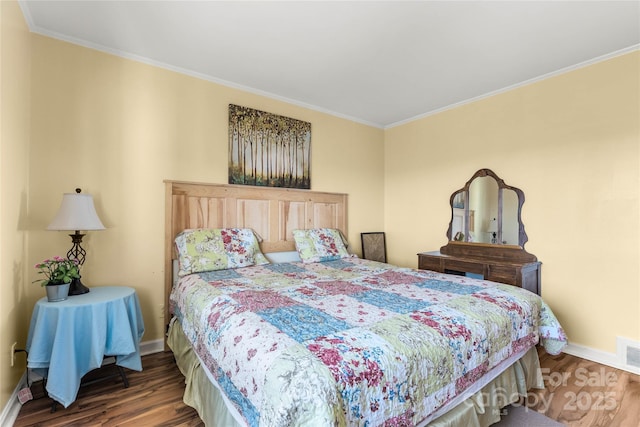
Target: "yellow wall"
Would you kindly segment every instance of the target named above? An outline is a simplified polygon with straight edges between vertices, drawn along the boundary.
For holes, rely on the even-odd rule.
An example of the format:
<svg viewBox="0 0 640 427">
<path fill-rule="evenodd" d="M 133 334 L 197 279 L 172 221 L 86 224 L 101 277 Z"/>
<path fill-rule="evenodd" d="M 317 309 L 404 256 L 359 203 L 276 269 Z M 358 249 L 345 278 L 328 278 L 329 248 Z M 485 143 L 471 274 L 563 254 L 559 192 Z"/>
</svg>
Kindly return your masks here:
<svg viewBox="0 0 640 427">
<path fill-rule="evenodd" d="M 28 281 L 25 276 L 27 272 L 26 220 L 27 214 L 29 154 L 30 104 L 29 76 L 30 70 L 30 35 L 17 2 L 1 1 L 0 6 L 0 219 L 0 409 L 4 407 L 25 369 L 25 354 L 18 354 L 15 366 L 10 368 L 10 346 L 17 341 L 23 349 L 28 325 L 27 303 L 24 296 Z"/>
<path fill-rule="evenodd" d="M 72 244 L 66 233 L 43 231 L 56 213 L 63 193 L 78 187 L 94 196 L 97 211 L 108 230 L 87 233 L 84 246 L 88 252 L 82 281 L 89 286 L 128 285 L 136 288 L 141 300 L 146 329 L 143 341 L 162 339 L 164 327 L 161 317 L 163 300 L 164 179 L 227 183 L 228 104 L 232 103 L 312 122 L 311 179 L 312 190 L 344 192 L 349 194 L 349 239 L 359 251 L 359 233 L 383 228 L 383 131 L 378 129 L 180 74 L 45 37 L 33 35 L 32 122 L 32 152 L 30 160 L 30 264 L 56 254 L 63 255 Z M 44 292 L 34 285 L 29 292 L 34 303 Z M 36 271 L 29 271 L 32 280 Z"/>
<path fill-rule="evenodd" d="M 509 184 L 522 188 L 527 197 L 522 216 L 530 239 L 526 248 L 543 262 L 543 294 L 565 326 L 573 342 L 614 353 L 616 335 L 640 340 L 639 207 L 639 54 L 635 52 L 384 131 L 314 111 L 30 33 L 15 2 L 2 1 L 1 6 L 2 139 L 0 185 L 0 250 L 2 298 L 0 304 L 0 406 L 4 406 L 24 367 L 8 368 L 8 346 L 15 341 L 23 348 L 32 307 L 45 291 L 29 282 L 36 278 L 32 265 L 43 258 L 67 252 L 71 242 L 67 234 L 43 231 L 59 206 L 62 193 L 80 187 L 92 195 L 107 231 L 90 232 L 84 240 L 88 255 L 82 280 L 91 286 L 133 285 L 140 295 L 146 326 L 145 341 L 162 338 L 164 179 L 226 183 L 227 177 L 227 104 L 234 103 L 312 122 L 312 189 L 349 193 L 349 240 L 359 252 L 359 232 L 386 230 L 390 262 L 416 267 L 416 252 L 436 249 L 443 245 L 450 214 L 448 199 L 478 168 L 490 167 Z"/>
<path fill-rule="evenodd" d="M 445 235 L 450 217 L 449 196 L 463 185 L 479 168 L 490 168 L 509 184 L 523 189 L 526 197 L 522 217 L 529 240 L 525 247 L 542 261 L 542 292 L 563 325 L 573 343 L 612 353 L 616 351 L 616 335 L 640 341 L 639 205 L 640 187 L 640 106 L 640 54 L 636 51 L 387 130 L 385 137 L 385 226 L 391 263 L 417 267 L 416 253 L 438 249 L 447 242 Z"/>
</svg>

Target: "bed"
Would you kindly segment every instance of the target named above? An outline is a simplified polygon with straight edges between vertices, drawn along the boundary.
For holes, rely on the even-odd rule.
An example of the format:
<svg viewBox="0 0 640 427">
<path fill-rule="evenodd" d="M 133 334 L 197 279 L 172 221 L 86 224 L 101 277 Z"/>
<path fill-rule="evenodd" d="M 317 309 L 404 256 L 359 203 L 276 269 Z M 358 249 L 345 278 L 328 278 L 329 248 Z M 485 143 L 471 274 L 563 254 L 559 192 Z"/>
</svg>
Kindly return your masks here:
<svg viewBox="0 0 640 427">
<path fill-rule="evenodd" d="M 543 387 L 535 345 L 541 344 L 554 355 L 566 344 L 564 333 L 548 306 L 537 295 L 514 286 L 427 271 L 403 268 L 353 257 L 345 247 L 347 197 L 343 194 L 176 182 L 167 184 L 166 268 L 167 320 L 170 325 L 167 341 L 186 380 L 184 401 L 197 410 L 207 426 L 376 425 L 471 425 L 486 426 L 499 420 L 500 408 L 521 398 L 531 387 Z M 210 256 L 209 242 L 233 248 L 222 256 Z M 172 274 L 178 258 L 178 274 Z"/>
</svg>

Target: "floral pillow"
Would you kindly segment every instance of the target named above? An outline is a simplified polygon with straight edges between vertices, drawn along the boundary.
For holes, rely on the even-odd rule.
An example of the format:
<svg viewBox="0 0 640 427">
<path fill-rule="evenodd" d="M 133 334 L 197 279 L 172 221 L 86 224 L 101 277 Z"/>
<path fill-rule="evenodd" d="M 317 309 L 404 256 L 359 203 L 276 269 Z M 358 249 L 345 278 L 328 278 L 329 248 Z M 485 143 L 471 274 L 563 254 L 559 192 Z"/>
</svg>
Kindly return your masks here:
<svg viewBox="0 0 640 427">
<path fill-rule="evenodd" d="M 195 229 L 185 230 L 176 236 L 175 243 L 178 254 L 179 268 L 179 277 L 199 272 L 229 269 L 269 263 L 260 250 L 255 234 L 251 229 L 231 228 L 221 229 Z"/>
<path fill-rule="evenodd" d="M 340 232 L 336 229 L 322 228 L 302 230 L 293 230 L 293 235 L 297 251 L 303 263 L 307 263 L 329 261 L 353 256 L 348 253 Z"/>
</svg>

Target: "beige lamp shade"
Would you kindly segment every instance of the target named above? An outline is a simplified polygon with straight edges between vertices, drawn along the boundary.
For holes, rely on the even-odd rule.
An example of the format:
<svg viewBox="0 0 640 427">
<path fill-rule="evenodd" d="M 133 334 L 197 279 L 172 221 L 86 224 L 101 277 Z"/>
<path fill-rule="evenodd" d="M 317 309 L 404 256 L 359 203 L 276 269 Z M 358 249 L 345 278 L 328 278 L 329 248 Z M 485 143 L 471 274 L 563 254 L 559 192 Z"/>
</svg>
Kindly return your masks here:
<svg viewBox="0 0 640 427">
<path fill-rule="evenodd" d="M 104 230 L 105 228 L 98 216 L 95 209 L 92 196 L 90 194 L 74 193 L 64 193 L 60 207 L 55 217 L 46 229 L 51 230 Z"/>
</svg>

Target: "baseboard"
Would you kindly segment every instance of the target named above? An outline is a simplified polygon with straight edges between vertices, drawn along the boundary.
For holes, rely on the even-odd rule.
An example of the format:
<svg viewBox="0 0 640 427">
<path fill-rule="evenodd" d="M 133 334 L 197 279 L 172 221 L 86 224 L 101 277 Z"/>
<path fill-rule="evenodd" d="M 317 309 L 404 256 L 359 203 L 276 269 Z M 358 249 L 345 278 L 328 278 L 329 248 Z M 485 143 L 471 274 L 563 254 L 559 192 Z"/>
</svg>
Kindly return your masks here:
<svg viewBox="0 0 640 427">
<path fill-rule="evenodd" d="M 164 339 L 158 339 L 156 340 L 141 342 L 140 347 L 140 353 L 142 356 L 146 355 L 160 352 L 164 351 Z"/>
<path fill-rule="evenodd" d="M 25 371 L 15 388 L 3 410 L 0 416 L 0 426 L 13 426 L 13 425 L 19 414 L 22 405 L 20 403 L 18 399 L 18 392 L 23 388 L 27 386 L 26 375 L 26 371 Z"/>
<path fill-rule="evenodd" d="M 607 352 L 576 344 L 569 343 L 563 351 L 565 353 L 595 362 L 618 369 L 624 370 L 634 374 L 640 375 L 640 370 L 625 364 L 617 354 Z"/>
</svg>

